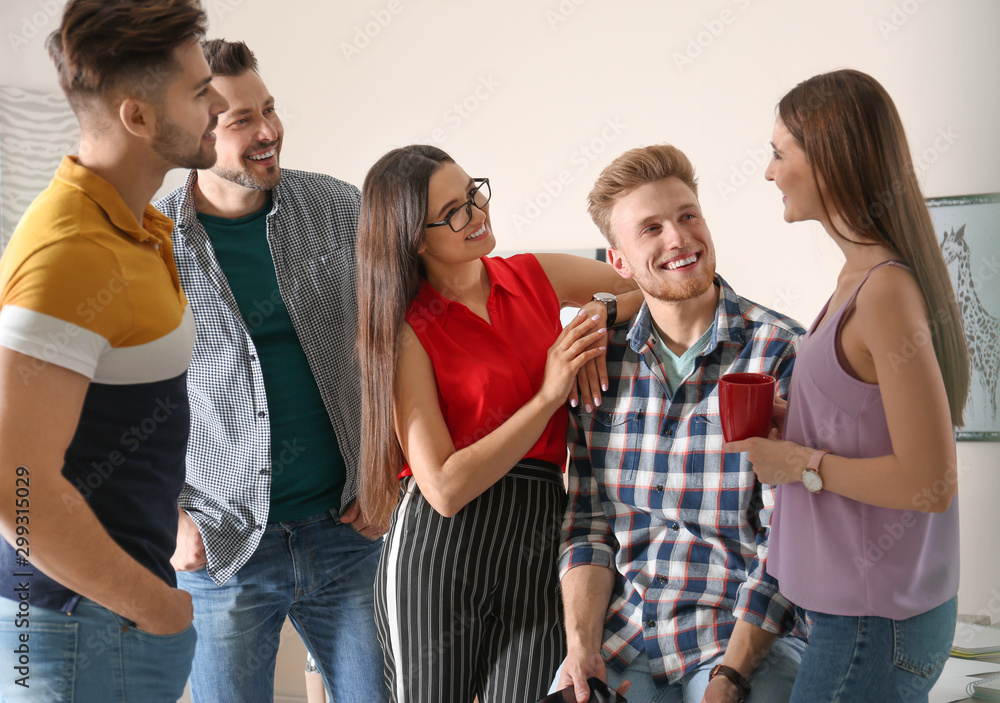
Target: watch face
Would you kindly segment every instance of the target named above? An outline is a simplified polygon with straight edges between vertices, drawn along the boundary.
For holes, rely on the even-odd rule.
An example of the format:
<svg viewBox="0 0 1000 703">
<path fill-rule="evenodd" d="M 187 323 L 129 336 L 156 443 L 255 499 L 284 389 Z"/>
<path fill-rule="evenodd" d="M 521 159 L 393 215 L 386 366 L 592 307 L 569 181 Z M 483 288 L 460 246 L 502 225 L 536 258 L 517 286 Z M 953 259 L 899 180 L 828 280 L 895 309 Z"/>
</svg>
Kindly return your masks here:
<svg viewBox="0 0 1000 703">
<path fill-rule="evenodd" d="M 595 293 L 593 297 L 596 300 L 606 303 L 612 302 L 616 302 L 616 297 L 612 294 L 602 292 L 600 293 Z"/>
<path fill-rule="evenodd" d="M 823 488 L 823 483 L 821 478 L 818 473 L 812 470 L 806 470 L 802 473 L 801 480 L 805 488 L 812 493 L 819 493 Z"/>
</svg>

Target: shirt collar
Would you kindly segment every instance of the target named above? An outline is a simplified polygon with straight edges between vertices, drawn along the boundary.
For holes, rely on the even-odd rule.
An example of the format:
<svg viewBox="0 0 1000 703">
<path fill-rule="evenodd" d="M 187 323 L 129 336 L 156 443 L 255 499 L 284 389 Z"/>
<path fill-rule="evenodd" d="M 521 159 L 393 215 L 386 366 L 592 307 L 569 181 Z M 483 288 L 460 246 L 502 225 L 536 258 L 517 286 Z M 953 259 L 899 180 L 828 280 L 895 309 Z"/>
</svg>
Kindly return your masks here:
<svg viewBox="0 0 1000 703">
<path fill-rule="evenodd" d="M 480 257 L 486 268 L 491 284 L 490 296 L 492 297 L 496 288 L 500 288 L 512 295 L 520 297 L 525 297 L 525 291 L 520 281 L 505 266 L 498 264 L 496 258 L 490 257 Z M 466 309 L 466 305 L 447 298 L 435 289 L 425 278 L 421 277 L 421 286 L 414 300 L 429 309 L 437 301 L 442 301 L 433 307 L 437 307 L 443 302 L 446 315 L 456 305 Z"/>
<path fill-rule="evenodd" d="M 502 288 L 510 294 L 520 297 L 524 297 L 525 293 L 524 289 L 519 279 L 506 266 L 499 264 L 495 258 L 485 257 L 481 258 L 485 266 L 491 283 L 491 294 L 496 287 Z"/>
<path fill-rule="evenodd" d="M 733 290 L 720 275 L 716 274 L 713 282 L 719 286 L 720 291 L 712 337 L 702 354 L 712 353 L 719 344 L 729 342 L 744 346 L 746 338 L 746 322 L 741 312 L 739 298 Z M 626 338 L 633 351 L 641 354 L 649 339 L 652 331 L 652 320 L 648 305 L 644 302 L 632 323 Z"/>
<path fill-rule="evenodd" d="M 56 171 L 56 178 L 67 185 L 79 190 L 96 203 L 106 214 L 111 224 L 123 233 L 140 242 L 148 242 L 158 246 L 169 241 L 174 222 L 150 204 L 145 206 L 142 225 L 137 220 L 113 185 L 92 171 L 79 164 L 78 156 L 66 155 Z"/>
<path fill-rule="evenodd" d="M 178 210 L 178 217 L 177 222 L 178 228 L 182 231 L 189 229 L 197 222 L 197 214 L 193 190 L 198 178 L 198 170 L 191 169 L 185 182 L 183 193 Z M 279 208 L 279 202 L 282 196 L 282 180 L 270 191 L 272 206 L 269 214 L 276 213 Z"/>
</svg>

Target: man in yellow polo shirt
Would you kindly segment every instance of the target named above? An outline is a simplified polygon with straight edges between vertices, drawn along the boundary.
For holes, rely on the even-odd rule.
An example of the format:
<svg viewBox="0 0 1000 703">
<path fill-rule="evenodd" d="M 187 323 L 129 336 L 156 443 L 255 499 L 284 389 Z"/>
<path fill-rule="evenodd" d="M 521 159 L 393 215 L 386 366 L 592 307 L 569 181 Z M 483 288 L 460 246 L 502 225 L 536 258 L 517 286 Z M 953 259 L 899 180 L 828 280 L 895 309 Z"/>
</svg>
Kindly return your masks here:
<svg viewBox="0 0 1000 703">
<path fill-rule="evenodd" d="M 215 90 L 199 44 L 207 20 L 197 0 L 71 0 L 48 44 L 63 89 L 81 124 L 80 156 L 66 156 L 51 183 L 26 211 L 0 261 L 0 533 L 0 648 L 15 665 L 0 678 L 1 700 L 174 701 L 182 695 L 195 645 L 190 595 L 178 589 L 170 562 L 177 530 L 176 500 L 184 481 L 184 458 L 189 422 L 186 380 L 195 328 L 174 264 L 171 239 L 173 222 L 148 204 L 169 168 L 208 168 L 216 161 L 213 129 L 227 102 Z"/>
</svg>

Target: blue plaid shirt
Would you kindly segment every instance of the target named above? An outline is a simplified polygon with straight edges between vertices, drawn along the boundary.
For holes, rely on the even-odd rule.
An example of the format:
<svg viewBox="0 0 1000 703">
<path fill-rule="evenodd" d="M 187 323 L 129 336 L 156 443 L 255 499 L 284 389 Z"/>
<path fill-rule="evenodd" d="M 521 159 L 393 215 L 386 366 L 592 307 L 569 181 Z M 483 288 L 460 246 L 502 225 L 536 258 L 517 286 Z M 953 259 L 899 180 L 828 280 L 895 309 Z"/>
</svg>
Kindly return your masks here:
<svg viewBox="0 0 1000 703">
<path fill-rule="evenodd" d="M 569 500 L 562 532 L 560 575 L 579 565 L 601 565 L 620 573 L 605 621 L 603 655 L 609 665 L 622 672 L 645 649 L 655 681 L 661 685 L 676 682 L 694 666 L 724 651 L 737 618 L 776 633 L 791 634 L 797 624 L 796 608 L 778 592 L 777 582 L 765 572 L 769 523 L 773 505 L 773 489 L 757 482 L 744 454 L 723 454 L 717 379 L 730 372 L 770 373 L 778 378 L 781 396 L 787 395 L 798 340 L 805 330 L 795 321 L 737 296 L 720 277 L 715 277 L 720 293 L 714 329 L 692 372 L 670 397 L 651 333 L 651 315 L 645 303 L 631 325 L 613 331 L 607 351 L 609 386 L 601 405 L 588 414 L 577 408 L 570 416 Z"/>
</svg>

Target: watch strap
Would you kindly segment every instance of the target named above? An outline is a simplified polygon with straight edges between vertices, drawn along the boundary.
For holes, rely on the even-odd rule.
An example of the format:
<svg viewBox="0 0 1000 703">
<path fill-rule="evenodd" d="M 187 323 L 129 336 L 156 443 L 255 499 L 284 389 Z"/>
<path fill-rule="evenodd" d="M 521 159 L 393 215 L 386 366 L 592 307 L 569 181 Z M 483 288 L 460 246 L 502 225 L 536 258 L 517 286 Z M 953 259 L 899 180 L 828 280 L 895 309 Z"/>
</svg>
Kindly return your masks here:
<svg viewBox="0 0 1000 703">
<path fill-rule="evenodd" d="M 821 493 L 824 488 L 824 483 L 819 471 L 820 464 L 824 456 L 830 452 L 824 449 L 819 449 L 814 451 L 808 460 L 806 466 L 802 471 L 800 479 L 806 490 L 815 495 Z"/>
<path fill-rule="evenodd" d="M 598 293 L 593 296 L 593 300 L 604 303 L 606 310 L 606 326 L 609 330 L 613 326 L 617 320 L 617 298 L 613 294 L 607 293 Z"/>
<path fill-rule="evenodd" d="M 828 450 L 822 449 L 817 449 L 811 456 L 807 463 L 806 470 L 810 470 L 818 474 L 819 474 L 819 466 L 824 456 L 830 453 Z"/>
<path fill-rule="evenodd" d="M 725 665 L 719 664 L 711 670 L 709 679 L 711 680 L 718 675 L 723 676 L 731 682 L 738 688 L 740 696 L 737 703 L 742 703 L 751 692 L 751 686 L 748 680 L 741 675 L 738 671 Z"/>
</svg>

